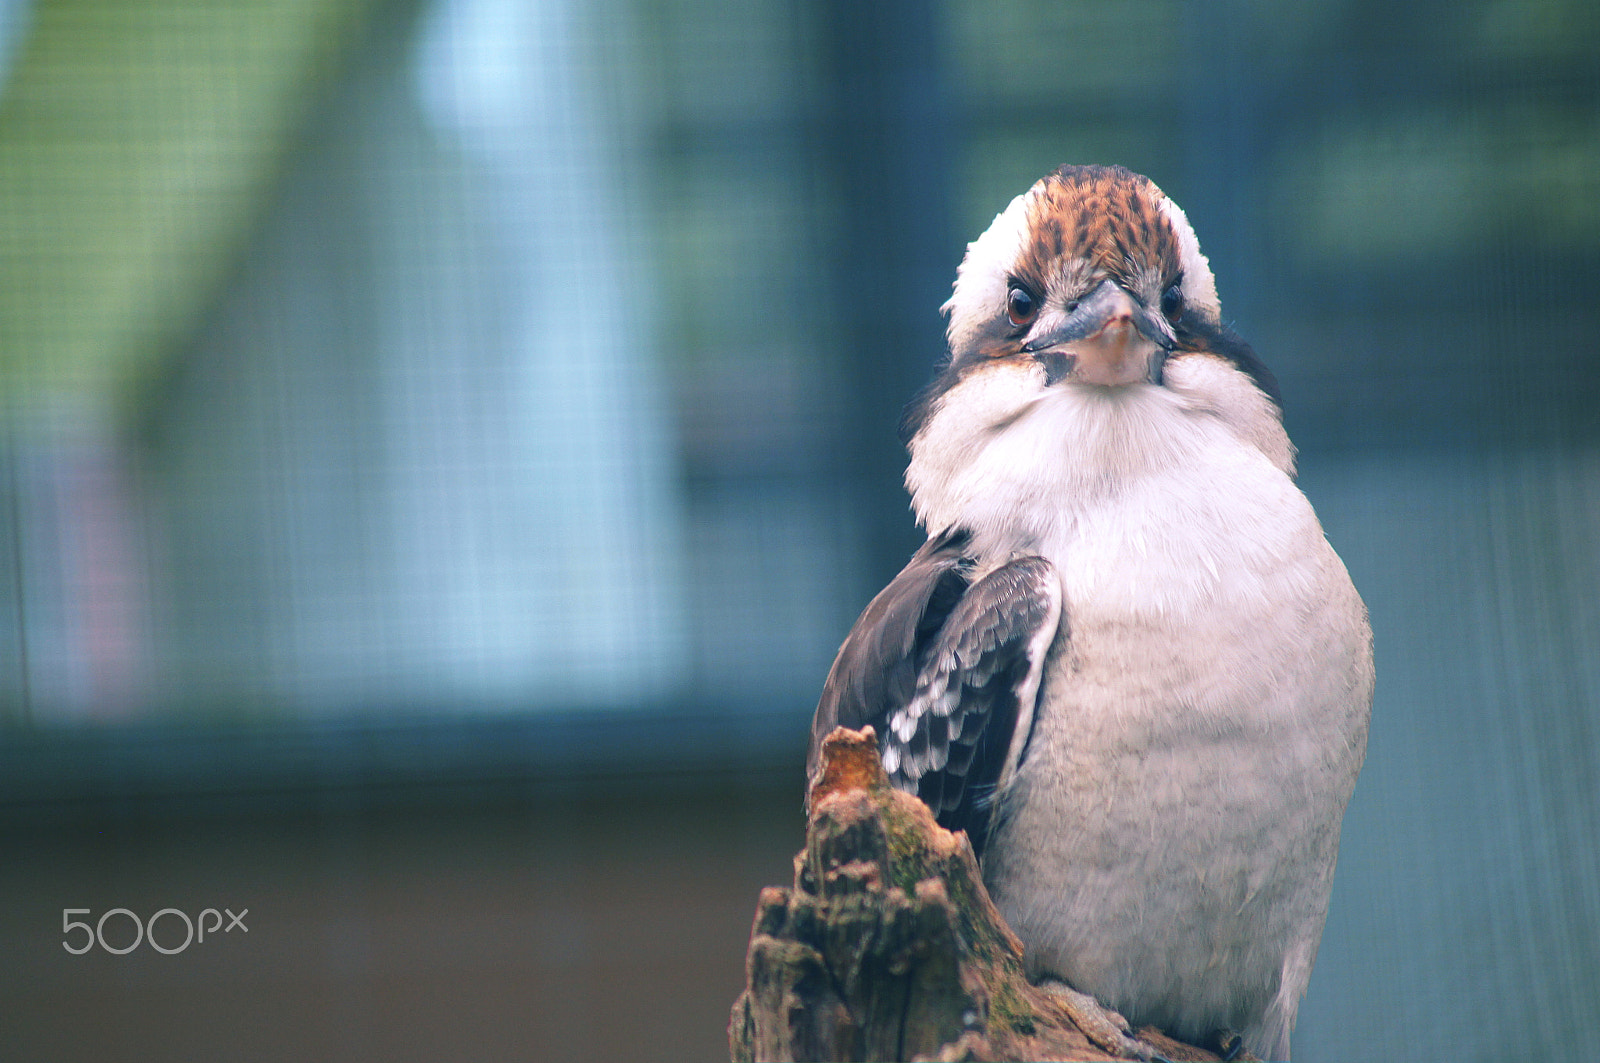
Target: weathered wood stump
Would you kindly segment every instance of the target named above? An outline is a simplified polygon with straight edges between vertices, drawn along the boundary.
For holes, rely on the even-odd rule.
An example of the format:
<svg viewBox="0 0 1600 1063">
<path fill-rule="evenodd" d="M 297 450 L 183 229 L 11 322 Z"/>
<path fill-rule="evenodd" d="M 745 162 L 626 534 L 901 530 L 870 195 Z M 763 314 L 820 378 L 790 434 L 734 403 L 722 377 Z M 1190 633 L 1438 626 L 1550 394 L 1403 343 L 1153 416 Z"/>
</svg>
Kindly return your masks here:
<svg viewBox="0 0 1600 1063">
<path fill-rule="evenodd" d="M 825 741 L 822 772 L 811 792 L 806 848 L 796 856 L 793 888 L 766 887 L 760 895 L 747 957 L 747 985 L 733 1008 L 729 1034 L 733 1061 L 870 1060 L 1114 1060 L 1075 1025 L 1060 998 L 1029 983 L 1024 973 L 1021 946 L 984 889 L 976 859 L 965 835 L 939 828 L 926 804 L 892 787 L 879 763 L 874 732 L 838 729 Z M 1217 1056 L 1146 1028 L 1138 1034 L 1172 1061 L 1218 1060 Z"/>
</svg>

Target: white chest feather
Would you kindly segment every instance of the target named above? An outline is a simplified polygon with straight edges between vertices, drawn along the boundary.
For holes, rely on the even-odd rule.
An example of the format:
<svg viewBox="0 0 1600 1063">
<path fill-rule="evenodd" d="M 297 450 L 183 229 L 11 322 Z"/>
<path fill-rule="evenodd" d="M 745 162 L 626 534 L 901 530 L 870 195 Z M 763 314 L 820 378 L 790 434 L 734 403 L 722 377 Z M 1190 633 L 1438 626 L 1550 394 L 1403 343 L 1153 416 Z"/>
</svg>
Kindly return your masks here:
<svg viewBox="0 0 1600 1063">
<path fill-rule="evenodd" d="M 1046 672 L 1028 758 L 1006 800 L 1011 810 L 992 848 L 997 901 L 1029 946 L 1031 963 L 1121 1007 L 1143 1002 L 1144 1017 L 1176 1024 L 1243 1022 L 1282 990 L 1288 1017 L 1306 981 L 1325 909 L 1340 817 L 1360 762 L 1371 687 L 1370 638 L 1360 600 L 1290 473 L 1292 451 L 1275 417 L 1221 409 L 1190 374 L 1168 387 L 1040 389 L 1026 371 L 997 371 L 957 385 L 917 439 L 907 479 L 918 512 L 931 531 L 967 527 L 981 566 L 1032 553 L 1051 559 L 1063 583 L 1063 626 Z"/>
<path fill-rule="evenodd" d="M 1223 695 L 1217 676 L 1226 672 L 1229 686 L 1260 684 L 1281 673 L 1298 651 L 1305 605 L 1346 578 L 1309 505 L 1284 468 L 1252 439 L 1268 434 L 1258 425 L 1246 432 L 1182 388 L 1056 389 L 1040 392 L 1026 373 L 994 373 L 959 387 L 919 440 L 907 478 L 919 513 L 932 531 L 957 526 L 970 529 L 981 568 L 1029 553 L 1047 557 L 1061 575 L 1075 667 L 1103 671 L 1106 683 L 1125 688 L 1157 683 L 1201 711 L 1251 712 L 1245 690 L 1228 691 L 1226 708 L 1206 703 Z M 1124 721 L 1142 711 L 1132 703 L 1118 714 Z M 1285 439 L 1278 453 L 1282 462 L 1290 452 Z"/>
<path fill-rule="evenodd" d="M 1169 367 L 1169 387 L 1095 388 L 1073 386 L 1044 388 L 1037 366 L 1001 366 L 970 376 L 950 390 L 913 444 L 906 480 L 918 515 L 931 533 L 958 526 L 973 531 L 979 555 L 1031 552 L 1049 554 L 1083 540 L 1082 522 L 1099 522 L 1095 529 L 1148 558 L 1165 549 L 1191 554 L 1208 570 L 1207 557 L 1227 547 L 1213 538 L 1259 519 L 1277 525 L 1279 509 L 1308 508 L 1290 480 L 1293 452 L 1271 406 L 1233 371 L 1219 368 L 1213 359 L 1182 359 Z"/>
</svg>

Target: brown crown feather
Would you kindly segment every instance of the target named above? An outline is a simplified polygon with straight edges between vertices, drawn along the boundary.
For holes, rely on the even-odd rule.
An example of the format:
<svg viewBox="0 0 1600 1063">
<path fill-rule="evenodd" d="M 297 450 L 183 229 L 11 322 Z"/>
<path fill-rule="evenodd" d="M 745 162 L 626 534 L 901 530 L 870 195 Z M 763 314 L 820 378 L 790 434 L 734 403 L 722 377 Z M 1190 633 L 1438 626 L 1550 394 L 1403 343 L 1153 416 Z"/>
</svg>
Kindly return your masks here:
<svg viewBox="0 0 1600 1063">
<path fill-rule="evenodd" d="M 1044 279 L 1067 262 L 1086 261 L 1095 273 L 1110 277 L 1131 288 L 1141 279 L 1139 275 L 1154 272 L 1159 283 L 1169 283 L 1179 271 L 1180 256 L 1177 240 L 1158 204 L 1156 188 L 1147 178 L 1117 166 L 1065 166 L 1045 178 L 1029 206 L 1029 226 L 1032 237 L 1016 267 L 1018 276 Z"/>
</svg>

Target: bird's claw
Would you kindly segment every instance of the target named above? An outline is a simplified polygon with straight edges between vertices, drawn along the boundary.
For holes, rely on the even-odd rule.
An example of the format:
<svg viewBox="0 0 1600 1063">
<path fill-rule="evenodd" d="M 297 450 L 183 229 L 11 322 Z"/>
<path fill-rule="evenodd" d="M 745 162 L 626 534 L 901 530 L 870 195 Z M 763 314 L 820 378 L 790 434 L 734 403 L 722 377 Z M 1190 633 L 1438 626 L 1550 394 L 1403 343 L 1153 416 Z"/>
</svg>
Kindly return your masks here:
<svg viewBox="0 0 1600 1063">
<path fill-rule="evenodd" d="M 1257 1058 L 1245 1049 L 1241 1034 L 1229 1029 L 1218 1029 L 1213 1036 L 1215 1048 L 1224 1063 L 1248 1063 Z"/>
<path fill-rule="evenodd" d="M 1099 1003 L 1093 996 L 1079 991 L 1059 981 L 1047 980 L 1039 985 L 1062 1003 L 1073 1021 L 1092 1043 L 1111 1054 L 1148 1063 L 1172 1063 L 1153 1046 L 1133 1035 L 1130 1025 L 1121 1014 Z"/>
</svg>

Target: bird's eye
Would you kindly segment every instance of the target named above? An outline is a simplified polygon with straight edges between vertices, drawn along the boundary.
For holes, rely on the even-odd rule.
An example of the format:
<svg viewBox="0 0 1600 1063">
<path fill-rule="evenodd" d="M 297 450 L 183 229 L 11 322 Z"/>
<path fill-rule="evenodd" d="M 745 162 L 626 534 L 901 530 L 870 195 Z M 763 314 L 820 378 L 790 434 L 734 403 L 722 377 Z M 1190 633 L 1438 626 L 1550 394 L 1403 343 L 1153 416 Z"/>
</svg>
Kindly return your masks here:
<svg viewBox="0 0 1600 1063">
<path fill-rule="evenodd" d="M 1173 284 L 1163 294 L 1161 298 L 1161 311 L 1170 322 L 1177 323 L 1183 316 L 1185 309 L 1185 299 L 1179 284 Z"/>
<path fill-rule="evenodd" d="M 1030 324 L 1038 314 L 1038 302 L 1033 295 L 1020 285 L 1012 285 L 1009 290 L 1007 301 L 1007 314 L 1012 325 L 1020 327 Z"/>
</svg>

